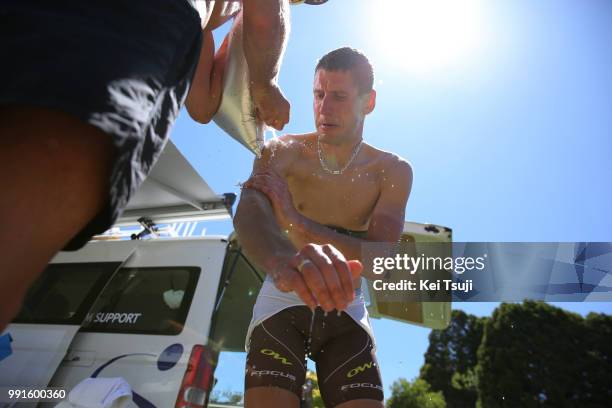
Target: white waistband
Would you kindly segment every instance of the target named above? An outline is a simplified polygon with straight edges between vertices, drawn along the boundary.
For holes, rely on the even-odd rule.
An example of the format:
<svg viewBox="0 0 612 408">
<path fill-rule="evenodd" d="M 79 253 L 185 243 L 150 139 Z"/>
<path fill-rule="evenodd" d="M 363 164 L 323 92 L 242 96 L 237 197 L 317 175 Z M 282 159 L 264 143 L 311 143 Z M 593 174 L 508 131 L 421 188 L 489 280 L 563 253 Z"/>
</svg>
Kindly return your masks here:
<svg viewBox="0 0 612 408">
<path fill-rule="evenodd" d="M 245 350 L 248 352 L 249 339 L 254 327 L 274 315 L 287 308 L 294 306 L 305 306 L 305 304 L 295 292 L 282 292 L 276 288 L 272 281 L 268 276 L 264 282 L 260 291 L 253 309 L 253 313 L 245 341 Z M 356 292 L 355 300 L 347 307 L 346 313 L 367 332 L 371 339 L 375 350 L 376 346 L 374 335 L 369 319 L 363 295 L 359 288 Z"/>
</svg>

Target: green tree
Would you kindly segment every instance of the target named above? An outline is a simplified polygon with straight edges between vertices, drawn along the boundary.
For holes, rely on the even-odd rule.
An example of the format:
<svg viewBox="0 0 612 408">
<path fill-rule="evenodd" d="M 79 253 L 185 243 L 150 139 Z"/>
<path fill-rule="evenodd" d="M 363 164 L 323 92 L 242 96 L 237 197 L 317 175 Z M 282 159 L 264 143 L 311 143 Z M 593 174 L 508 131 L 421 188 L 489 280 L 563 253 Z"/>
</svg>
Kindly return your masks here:
<svg viewBox="0 0 612 408">
<path fill-rule="evenodd" d="M 430 385 L 422 379 L 417 378 L 412 383 L 404 379 L 400 379 L 394 382 L 391 387 L 392 396 L 387 401 L 386 408 L 446 408 L 446 404 L 442 392 L 438 392 L 432 391 Z"/>
<path fill-rule="evenodd" d="M 486 318 L 479 318 L 459 310 L 453 310 L 451 317 L 451 322 L 445 330 L 432 330 L 429 336 L 429 346 L 425 356 L 425 362 L 420 371 L 420 377 L 430 384 L 433 390 L 442 392 L 449 408 L 474 408 L 477 398 L 477 377 L 476 373 L 477 353 L 482 337 L 483 329 Z"/>
<path fill-rule="evenodd" d="M 310 408 L 325 408 L 321 395 L 319 387 L 318 382 L 317 374 L 309 369 L 306 374 L 306 378 L 305 385 L 307 387 L 304 406 Z M 312 402 L 308 401 L 309 397 L 308 395 L 310 392 L 311 400 Z"/>
<path fill-rule="evenodd" d="M 233 405 L 243 405 L 243 393 L 238 391 L 224 390 L 225 391 L 216 390 L 211 394 L 209 402 L 226 404 Z"/>
<path fill-rule="evenodd" d="M 542 302 L 527 301 L 522 304 L 503 304 L 495 310 L 490 321 L 485 325 L 483 339 L 478 352 L 479 367 L 477 371 L 478 381 L 479 406 L 488 408 L 507 407 L 607 407 L 612 397 L 612 378 L 610 342 L 612 331 L 612 318 L 604 315 L 590 315 L 585 319 L 578 315 Z"/>
<path fill-rule="evenodd" d="M 601 407 L 608 406 L 612 400 L 612 316 L 603 314 L 591 313 L 584 319 L 583 340 L 581 347 L 582 352 L 579 364 L 575 368 L 576 380 L 578 384 L 577 393 L 581 406 L 590 407 Z"/>
</svg>

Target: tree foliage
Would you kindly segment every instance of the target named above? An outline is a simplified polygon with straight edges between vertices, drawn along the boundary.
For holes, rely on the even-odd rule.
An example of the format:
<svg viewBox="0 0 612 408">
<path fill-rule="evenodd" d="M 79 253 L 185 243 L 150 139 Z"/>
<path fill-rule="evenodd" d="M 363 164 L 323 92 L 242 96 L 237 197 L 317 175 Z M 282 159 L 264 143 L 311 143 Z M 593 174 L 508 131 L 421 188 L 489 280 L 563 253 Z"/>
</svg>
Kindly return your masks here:
<svg viewBox="0 0 612 408">
<path fill-rule="evenodd" d="M 467 314 L 460 310 L 453 310 L 449 327 L 443 330 L 433 330 L 429 336 L 429 346 L 425 356 L 425 361 L 420 373 L 420 377 L 430 384 L 433 390 L 442 392 L 449 408 L 474 408 L 477 398 L 477 376 L 475 371 L 477 363 L 477 352 L 481 341 L 484 323 L 486 319 Z"/>
<path fill-rule="evenodd" d="M 319 387 L 318 382 L 317 374 L 309 369 L 306 374 L 306 385 L 309 389 L 311 386 L 311 392 L 312 400 L 305 404 L 306 406 L 314 408 L 325 408 L 321 395 Z"/>
<path fill-rule="evenodd" d="M 243 400 L 243 392 L 227 390 L 222 391 L 217 390 L 212 392 L 209 402 L 214 403 L 220 403 L 234 405 L 243 405 L 244 401 Z"/>
<path fill-rule="evenodd" d="M 541 302 L 526 301 L 522 304 L 502 304 L 485 326 L 482 342 L 478 352 L 479 366 L 477 370 L 478 382 L 479 406 L 488 408 L 507 407 L 607 407 L 612 399 L 612 369 L 611 352 L 612 316 L 592 314 L 585 319 L 580 316 Z"/>
<path fill-rule="evenodd" d="M 404 379 L 400 379 L 394 382 L 391 388 L 391 397 L 387 400 L 386 407 L 389 408 L 446 408 L 444 397 L 441 392 L 432 391 L 430 386 L 426 381 L 417 378 L 412 383 Z"/>
<path fill-rule="evenodd" d="M 590 313 L 586 318 L 542 302 L 527 301 L 522 304 L 501 304 L 490 318 L 478 318 L 460 311 L 454 311 L 449 327 L 444 330 L 433 330 L 429 336 L 430 344 L 425 356 L 425 362 L 421 369 L 420 378 L 430 384 L 433 391 L 442 391 L 448 408 L 549 407 L 574 407 L 601 408 L 609 406 L 612 398 L 612 315 Z"/>
</svg>

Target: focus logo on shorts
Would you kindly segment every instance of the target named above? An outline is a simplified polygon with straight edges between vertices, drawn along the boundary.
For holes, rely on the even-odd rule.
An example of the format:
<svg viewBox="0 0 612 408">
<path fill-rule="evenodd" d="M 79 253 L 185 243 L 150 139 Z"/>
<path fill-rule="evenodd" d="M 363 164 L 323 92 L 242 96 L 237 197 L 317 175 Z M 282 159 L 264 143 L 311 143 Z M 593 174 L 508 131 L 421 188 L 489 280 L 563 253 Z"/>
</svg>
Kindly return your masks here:
<svg viewBox="0 0 612 408">
<path fill-rule="evenodd" d="M 354 368 L 347 373 L 347 378 L 351 378 L 360 373 L 365 371 L 366 369 L 371 368 L 373 363 L 371 362 L 367 362 L 369 363 L 366 363 L 361 366 Z"/>
<path fill-rule="evenodd" d="M 382 393 L 383 389 L 382 386 L 374 384 L 368 383 L 355 383 L 351 384 L 348 384 L 341 387 L 341 391 L 345 391 L 346 390 L 356 388 L 368 388 L 380 390 Z"/>
<path fill-rule="evenodd" d="M 251 371 L 251 376 L 253 376 L 257 375 L 258 376 L 269 375 L 277 377 L 282 377 L 287 378 L 293 381 L 296 381 L 296 377 L 288 373 L 284 373 L 279 371 L 265 370 L 255 370 Z"/>
<path fill-rule="evenodd" d="M 90 323 L 112 323 L 131 324 L 135 324 L 142 313 L 95 313 L 97 314 L 90 313 L 85 317 L 85 322 Z"/>
<path fill-rule="evenodd" d="M 284 365 L 293 365 L 284 357 L 283 357 L 278 353 L 270 349 L 261 349 L 260 352 L 261 353 L 267 356 L 271 356 L 272 357 L 276 360 L 280 360 Z"/>
</svg>

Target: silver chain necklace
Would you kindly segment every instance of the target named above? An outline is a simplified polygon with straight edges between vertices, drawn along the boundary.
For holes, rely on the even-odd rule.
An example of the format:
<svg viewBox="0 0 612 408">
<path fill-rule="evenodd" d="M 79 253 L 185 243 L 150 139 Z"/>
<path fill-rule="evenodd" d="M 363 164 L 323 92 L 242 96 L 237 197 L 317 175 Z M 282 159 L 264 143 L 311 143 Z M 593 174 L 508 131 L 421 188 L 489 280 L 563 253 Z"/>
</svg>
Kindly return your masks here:
<svg viewBox="0 0 612 408">
<path fill-rule="evenodd" d="M 353 151 L 353 153 L 351 157 L 345 165 L 344 167 L 338 170 L 333 170 L 329 169 L 323 158 L 320 142 L 320 136 L 317 136 L 317 143 L 318 155 L 321 167 L 325 171 L 330 174 L 337 175 L 343 174 L 343 173 L 351 164 L 354 160 L 358 154 L 362 146 L 363 140 L 362 138 L 359 143 Z"/>
</svg>

